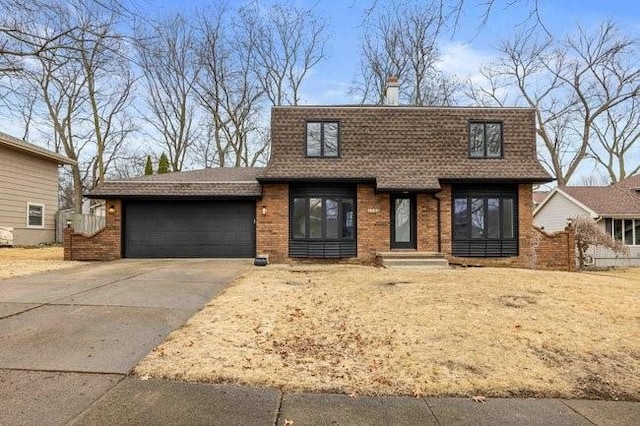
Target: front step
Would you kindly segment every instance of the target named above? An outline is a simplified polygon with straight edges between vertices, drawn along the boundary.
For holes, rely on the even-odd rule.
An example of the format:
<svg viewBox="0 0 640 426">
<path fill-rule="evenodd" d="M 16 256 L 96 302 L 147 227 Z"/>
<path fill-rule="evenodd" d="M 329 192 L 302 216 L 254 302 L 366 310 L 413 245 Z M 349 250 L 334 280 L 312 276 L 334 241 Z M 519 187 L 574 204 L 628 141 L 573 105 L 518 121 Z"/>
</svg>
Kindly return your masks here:
<svg viewBox="0 0 640 426">
<path fill-rule="evenodd" d="M 433 252 L 401 251 L 391 251 L 389 252 L 378 252 L 377 256 L 382 266 L 389 268 L 401 267 L 408 268 L 437 269 L 449 269 L 449 264 L 448 262 L 441 253 Z"/>
</svg>

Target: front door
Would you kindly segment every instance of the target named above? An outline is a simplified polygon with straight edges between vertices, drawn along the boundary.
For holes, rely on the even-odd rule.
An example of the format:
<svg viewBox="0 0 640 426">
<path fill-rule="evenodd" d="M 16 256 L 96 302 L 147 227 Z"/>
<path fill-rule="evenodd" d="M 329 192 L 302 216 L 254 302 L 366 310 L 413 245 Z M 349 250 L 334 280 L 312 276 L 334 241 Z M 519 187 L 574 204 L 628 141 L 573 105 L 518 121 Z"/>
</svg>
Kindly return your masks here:
<svg viewBox="0 0 640 426">
<path fill-rule="evenodd" d="M 416 249 L 416 207 L 415 196 L 407 194 L 391 195 L 391 249 Z"/>
</svg>

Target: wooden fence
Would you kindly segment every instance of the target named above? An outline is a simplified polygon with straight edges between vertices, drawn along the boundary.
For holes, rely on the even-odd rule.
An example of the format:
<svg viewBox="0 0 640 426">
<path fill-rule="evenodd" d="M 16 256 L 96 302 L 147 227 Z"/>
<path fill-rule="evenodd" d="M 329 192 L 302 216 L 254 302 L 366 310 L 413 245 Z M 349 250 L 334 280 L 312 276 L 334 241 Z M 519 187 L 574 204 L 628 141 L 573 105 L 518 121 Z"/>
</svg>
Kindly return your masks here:
<svg viewBox="0 0 640 426">
<path fill-rule="evenodd" d="M 64 230 L 67 225 L 67 221 L 71 220 L 73 229 L 77 233 L 81 233 L 87 235 L 91 235 L 105 227 L 106 221 L 104 216 L 78 214 L 68 211 L 59 211 L 56 215 L 56 242 L 61 243 L 63 242 L 63 234 Z"/>
</svg>

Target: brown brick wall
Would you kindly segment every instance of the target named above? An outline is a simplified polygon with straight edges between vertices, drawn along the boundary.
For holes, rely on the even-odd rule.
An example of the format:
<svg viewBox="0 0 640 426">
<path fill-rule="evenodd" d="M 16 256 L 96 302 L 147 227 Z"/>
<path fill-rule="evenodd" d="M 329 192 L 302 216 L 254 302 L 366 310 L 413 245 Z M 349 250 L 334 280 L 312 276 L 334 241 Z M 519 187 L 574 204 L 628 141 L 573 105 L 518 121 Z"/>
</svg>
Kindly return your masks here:
<svg viewBox="0 0 640 426">
<path fill-rule="evenodd" d="M 376 260 L 376 251 L 385 251 L 389 249 L 390 239 L 390 200 L 388 194 L 375 193 L 373 184 L 362 184 L 357 186 L 357 245 L 358 259 L 364 262 L 370 262 Z"/>
<path fill-rule="evenodd" d="M 416 198 L 417 202 L 417 250 L 419 251 L 438 252 L 438 247 L 437 204 L 437 200 L 433 198 L 431 194 L 418 194 Z"/>
<path fill-rule="evenodd" d="M 444 185 L 440 194 L 441 224 L 441 251 L 451 263 L 467 265 L 517 267 L 525 268 L 575 271 L 575 235 L 572 229 L 550 235 L 532 226 L 531 185 L 521 184 L 518 189 L 520 248 L 520 256 L 509 258 L 460 258 L 451 256 L 451 185 Z M 263 198 L 256 203 L 256 240 L 257 254 L 268 254 L 271 262 L 283 262 L 288 260 L 289 223 L 289 192 L 287 184 L 264 184 L 263 189 Z M 357 219 L 358 253 L 357 262 L 370 263 L 376 260 L 376 252 L 390 250 L 390 194 L 376 193 L 372 184 L 359 184 L 357 188 Z M 105 228 L 91 236 L 74 233 L 72 229 L 66 229 L 64 235 L 64 260 L 113 260 L 121 257 L 121 200 L 106 200 L 107 207 L 113 204 L 116 210 L 114 214 L 107 213 Z M 417 194 L 418 251 L 438 251 L 437 202 L 430 194 Z M 262 207 L 266 207 L 266 215 L 262 214 Z"/>
<path fill-rule="evenodd" d="M 532 255 L 531 260 L 533 269 L 552 270 L 559 270 L 572 272 L 576 270 L 575 232 L 573 228 L 566 228 L 565 230 L 549 234 L 534 226 L 532 238 Z"/>
<path fill-rule="evenodd" d="M 289 192 L 287 184 L 263 184 L 263 195 L 262 199 L 256 202 L 256 250 L 258 255 L 269 254 L 269 262 L 282 262 L 288 258 L 289 224 Z M 262 215 L 262 209 L 263 205 L 266 209 L 266 214 Z"/>
<path fill-rule="evenodd" d="M 90 236 L 88 236 L 74 232 L 72 228 L 66 228 L 64 232 L 64 260 L 70 260 L 93 261 L 102 261 L 113 260 L 121 258 L 121 224 L 122 212 L 120 200 L 106 200 L 106 204 L 107 210 L 112 204 L 115 208 L 115 213 L 106 212 L 106 223 L 105 228 Z"/>
</svg>

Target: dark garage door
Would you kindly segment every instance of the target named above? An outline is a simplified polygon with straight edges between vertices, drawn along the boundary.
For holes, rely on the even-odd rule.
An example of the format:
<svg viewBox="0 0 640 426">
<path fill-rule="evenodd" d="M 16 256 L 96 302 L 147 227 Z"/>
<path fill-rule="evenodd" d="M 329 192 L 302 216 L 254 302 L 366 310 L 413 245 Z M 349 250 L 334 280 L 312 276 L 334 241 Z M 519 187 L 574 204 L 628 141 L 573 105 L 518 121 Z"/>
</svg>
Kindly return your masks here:
<svg viewBox="0 0 640 426">
<path fill-rule="evenodd" d="M 223 257 L 230 258 L 253 257 L 255 253 L 255 203 L 251 201 L 130 201 L 125 203 L 124 214 L 124 256 L 130 258 L 152 258 Z"/>
</svg>

